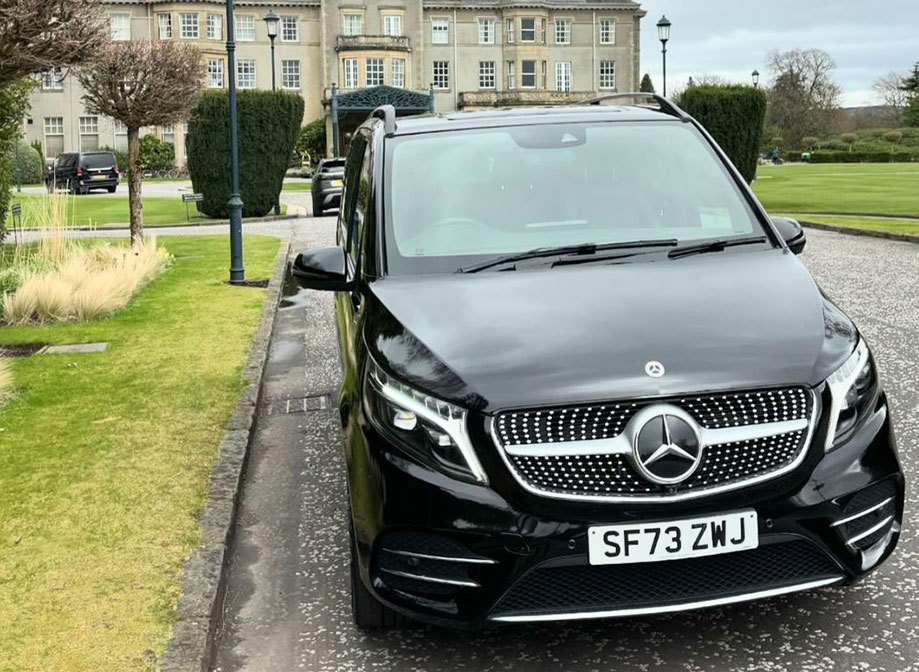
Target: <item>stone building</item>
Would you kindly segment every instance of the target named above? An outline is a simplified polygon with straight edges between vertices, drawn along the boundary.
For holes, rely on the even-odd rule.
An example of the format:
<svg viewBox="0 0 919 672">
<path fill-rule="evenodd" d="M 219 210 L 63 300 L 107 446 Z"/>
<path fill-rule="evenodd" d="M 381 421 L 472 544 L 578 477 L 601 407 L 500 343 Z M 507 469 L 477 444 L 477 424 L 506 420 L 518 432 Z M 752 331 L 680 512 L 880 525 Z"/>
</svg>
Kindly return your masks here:
<svg viewBox="0 0 919 672">
<path fill-rule="evenodd" d="M 331 148 L 378 104 L 392 102 L 403 115 L 431 109 L 439 112 L 486 107 L 562 103 L 611 92 L 637 90 L 639 81 L 640 21 L 646 12 L 633 0 L 276 0 L 236 0 L 237 83 L 240 88 L 271 88 L 270 44 L 263 16 L 272 8 L 282 18 L 275 46 L 276 87 L 301 93 L 306 103 L 305 121 L 326 118 Z M 149 39 L 187 41 L 198 45 L 206 64 L 206 87 L 227 87 L 225 11 L 223 0 L 108 0 L 106 7 L 114 40 Z M 114 121 L 85 113 L 78 83 L 65 72 L 43 73 L 25 125 L 27 141 L 41 140 L 49 157 L 67 151 L 126 147 L 126 131 Z M 176 145 L 177 163 L 184 163 L 184 124 L 147 130 Z"/>
</svg>

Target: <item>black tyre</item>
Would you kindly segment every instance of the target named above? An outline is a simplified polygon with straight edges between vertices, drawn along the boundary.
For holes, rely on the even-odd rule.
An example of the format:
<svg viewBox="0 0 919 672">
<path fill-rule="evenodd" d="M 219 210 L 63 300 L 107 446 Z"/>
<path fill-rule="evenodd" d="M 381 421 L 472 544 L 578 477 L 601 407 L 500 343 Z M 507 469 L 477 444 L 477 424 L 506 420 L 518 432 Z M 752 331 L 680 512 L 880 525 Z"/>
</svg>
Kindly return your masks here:
<svg viewBox="0 0 919 672">
<path fill-rule="evenodd" d="M 313 216 L 318 217 L 322 217 L 324 212 L 322 204 L 313 199 Z"/>
<path fill-rule="evenodd" d="M 112 194 L 116 192 L 117 187 L 115 186 L 109 186 L 111 187 L 107 187 L 107 189 L 108 193 Z"/>
<path fill-rule="evenodd" d="M 407 619 L 401 614 L 380 603 L 368 590 L 360 576 L 353 527 L 349 531 L 351 559 L 350 564 L 351 596 L 353 620 L 360 629 L 369 631 L 374 630 L 397 629 L 405 625 Z"/>
</svg>

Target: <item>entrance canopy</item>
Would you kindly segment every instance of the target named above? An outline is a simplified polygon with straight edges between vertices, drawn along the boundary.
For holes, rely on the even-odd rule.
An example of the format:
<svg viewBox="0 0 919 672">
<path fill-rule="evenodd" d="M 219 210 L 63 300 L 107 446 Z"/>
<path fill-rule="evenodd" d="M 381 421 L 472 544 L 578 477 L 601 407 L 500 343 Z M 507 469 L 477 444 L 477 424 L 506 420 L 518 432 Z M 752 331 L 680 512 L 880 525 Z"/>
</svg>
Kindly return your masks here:
<svg viewBox="0 0 919 672">
<path fill-rule="evenodd" d="M 331 117 L 333 128 L 333 154 L 339 156 L 340 136 L 342 131 L 341 122 L 350 117 L 349 121 L 356 127 L 375 109 L 383 105 L 394 105 L 397 117 L 434 112 L 434 91 L 422 92 L 385 85 L 353 90 L 343 93 L 338 92 L 337 86 L 333 84 L 331 90 Z"/>
</svg>

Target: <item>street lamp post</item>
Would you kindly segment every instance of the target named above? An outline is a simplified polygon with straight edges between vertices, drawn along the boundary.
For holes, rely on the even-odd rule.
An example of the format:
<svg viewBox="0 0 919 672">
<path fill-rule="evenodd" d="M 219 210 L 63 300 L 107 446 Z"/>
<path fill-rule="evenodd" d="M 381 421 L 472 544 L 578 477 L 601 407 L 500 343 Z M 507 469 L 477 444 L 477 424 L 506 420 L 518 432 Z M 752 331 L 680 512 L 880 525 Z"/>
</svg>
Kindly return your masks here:
<svg viewBox="0 0 919 672">
<path fill-rule="evenodd" d="M 754 69 L 754 70 L 751 74 L 754 88 L 758 88 L 759 81 L 760 77 L 760 72 L 759 74 L 758 70 Z"/>
<path fill-rule="evenodd" d="M 240 195 L 237 104 L 236 88 L 234 7 L 233 0 L 226 0 L 227 30 L 227 40 L 229 105 L 231 190 L 228 206 L 230 225 L 230 239 L 231 255 L 230 284 L 243 284 L 245 280 L 245 270 L 243 264 L 242 231 L 242 216 L 243 202 Z"/>
<path fill-rule="evenodd" d="M 273 10 L 269 10 L 268 14 L 263 17 L 266 27 L 271 46 L 271 67 L 272 91 L 276 90 L 275 54 L 275 40 L 278 35 L 280 18 Z"/>
<path fill-rule="evenodd" d="M 662 45 L 663 75 L 663 95 L 665 98 L 667 94 L 666 63 L 667 43 L 670 37 L 671 23 L 664 14 L 657 24 L 659 39 Z"/>
</svg>

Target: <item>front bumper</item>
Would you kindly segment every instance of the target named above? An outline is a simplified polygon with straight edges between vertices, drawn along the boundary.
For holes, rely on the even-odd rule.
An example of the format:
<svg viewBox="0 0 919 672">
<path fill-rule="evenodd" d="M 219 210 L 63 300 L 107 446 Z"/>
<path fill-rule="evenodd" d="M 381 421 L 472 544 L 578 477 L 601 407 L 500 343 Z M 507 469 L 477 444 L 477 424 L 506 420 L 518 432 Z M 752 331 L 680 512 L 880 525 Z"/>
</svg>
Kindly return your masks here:
<svg viewBox="0 0 919 672">
<path fill-rule="evenodd" d="M 804 464 L 793 474 L 761 486 L 678 504 L 653 503 L 613 504 L 551 500 L 522 491 L 493 451 L 478 451 L 492 482 L 487 486 L 461 482 L 411 461 L 368 425 L 356 424 L 346 446 L 359 567 L 363 581 L 381 602 L 413 618 L 437 624 L 474 628 L 493 623 L 625 616 L 682 610 L 738 602 L 823 586 L 850 583 L 872 570 L 895 549 L 903 514 L 904 486 L 886 403 L 882 395 L 873 414 L 844 445 L 824 455 L 819 430 Z M 760 544 L 758 549 L 710 557 L 632 565 L 590 566 L 587 553 L 587 530 L 593 525 L 689 518 L 751 508 L 758 513 Z"/>
</svg>

